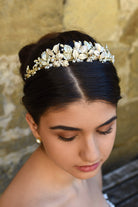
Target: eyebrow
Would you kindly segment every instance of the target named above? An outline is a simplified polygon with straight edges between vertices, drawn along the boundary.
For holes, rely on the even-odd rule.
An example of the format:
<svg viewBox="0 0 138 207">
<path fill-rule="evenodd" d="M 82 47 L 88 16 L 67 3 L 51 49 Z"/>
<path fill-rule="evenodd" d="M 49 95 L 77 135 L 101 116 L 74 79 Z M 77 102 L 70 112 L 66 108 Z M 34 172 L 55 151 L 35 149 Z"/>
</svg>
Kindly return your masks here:
<svg viewBox="0 0 138 207">
<path fill-rule="evenodd" d="M 68 126 L 60 125 L 56 125 L 58 126 L 49 127 L 49 129 L 55 130 L 60 129 L 68 131 L 82 131 L 82 129 L 80 128 L 76 128 Z M 107 125 L 112 122 L 116 119 L 117 119 L 117 116 L 114 116 L 102 124 L 97 127 L 98 128 L 102 127 L 103 126 Z"/>
</svg>

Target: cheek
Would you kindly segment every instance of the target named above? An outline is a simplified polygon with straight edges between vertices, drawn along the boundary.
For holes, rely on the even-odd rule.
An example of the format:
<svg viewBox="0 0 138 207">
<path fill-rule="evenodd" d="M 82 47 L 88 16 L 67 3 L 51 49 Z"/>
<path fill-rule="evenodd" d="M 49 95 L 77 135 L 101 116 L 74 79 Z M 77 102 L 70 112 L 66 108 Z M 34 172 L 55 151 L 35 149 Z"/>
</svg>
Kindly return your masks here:
<svg viewBox="0 0 138 207">
<path fill-rule="evenodd" d="M 68 164 L 73 162 L 75 154 L 73 153 L 75 153 L 75 149 L 74 148 L 71 144 L 72 143 L 64 143 L 64 142 L 57 139 L 56 138 L 53 142 L 52 137 L 51 138 L 50 140 L 49 138 L 44 140 L 43 143 L 46 153 L 50 159 L 57 163 L 64 165 L 64 164 L 68 163 Z"/>
<path fill-rule="evenodd" d="M 99 147 L 101 153 L 104 160 L 106 160 L 109 156 L 112 150 L 114 144 L 116 133 L 111 133 L 113 134 L 103 137 L 103 140 L 100 142 Z"/>
</svg>

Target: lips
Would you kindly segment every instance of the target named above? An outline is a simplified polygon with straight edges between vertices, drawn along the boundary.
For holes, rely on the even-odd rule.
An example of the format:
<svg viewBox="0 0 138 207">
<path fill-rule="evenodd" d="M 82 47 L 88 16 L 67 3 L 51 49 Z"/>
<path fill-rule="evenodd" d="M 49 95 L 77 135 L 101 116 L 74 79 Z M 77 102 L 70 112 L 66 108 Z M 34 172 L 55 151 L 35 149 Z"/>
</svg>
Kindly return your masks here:
<svg viewBox="0 0 138 207">
<path fill-rule="evenodd" d="M 98 167 L 100 164 L 100 162 L 98 162 L 92 165 L 81 166 L 77 166 L 77 170 L 78 168 L 80 171 L 87 172 L 93 171 L 98 168 Z"/>
</svg>

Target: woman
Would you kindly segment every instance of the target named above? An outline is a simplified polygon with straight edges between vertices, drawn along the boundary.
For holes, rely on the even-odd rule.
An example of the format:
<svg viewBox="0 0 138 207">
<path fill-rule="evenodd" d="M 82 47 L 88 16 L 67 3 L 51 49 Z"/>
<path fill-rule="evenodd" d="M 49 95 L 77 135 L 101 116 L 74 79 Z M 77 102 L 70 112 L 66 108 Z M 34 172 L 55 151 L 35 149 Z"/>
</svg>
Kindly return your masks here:
<svg viewBox="0 0 138 207">
<path fill-rule="evenodd" d="M 104 198 L 102 193 L 101 170 L 102 164 L 106 161 L 110 154 L 114 143 L 116 132 L 116 114 L 117 104 L 120 97 L 119 79 L 115 68 L 113 64 L 114 58 L 109 51 L 107 47 L 105 49 L 91 37 L 78 31 L 66 31 L 68 32 L 55 33 L 49 34 L 43 37 L 37 42 L 24 47 L 19 53 L 21 65 L 20 70 L 24 83 L 24 95 L 22 100 L 27 110 L 26 119 L 35 138 L 40 145 L 21 169 L 11 183 L 2 196 L 0 202 L 0 207 L 20 207 L 36 207 L 85 207 L 101 207 L 114 206 Z"/>
</svg>

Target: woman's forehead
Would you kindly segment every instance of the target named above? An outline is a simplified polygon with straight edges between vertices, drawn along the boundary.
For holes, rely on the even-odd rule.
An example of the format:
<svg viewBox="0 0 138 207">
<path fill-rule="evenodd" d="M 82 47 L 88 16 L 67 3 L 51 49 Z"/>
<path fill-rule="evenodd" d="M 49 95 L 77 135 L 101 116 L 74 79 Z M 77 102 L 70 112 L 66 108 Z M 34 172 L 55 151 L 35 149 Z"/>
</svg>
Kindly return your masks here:
<svg viewBox="0 0 138 207">
<path fill-rule="evenodd" d="M 72 103 L 64 107 L 57 110 L 50 110 L 42 116 L 40 120 L 41 122 L 45 121 L 51 123 L 59 123 L 74 124 L 81 123 L 87 121 L 93 122 L 97 121 L 98 123 L 103 121 L 103 122 L 107 120 L 116 115 L 116 107 L 114 106 L 113 105 L 101 100 L 97 100 L 99 101 L 87 102 L 81 101 Z"/>
</svg>

